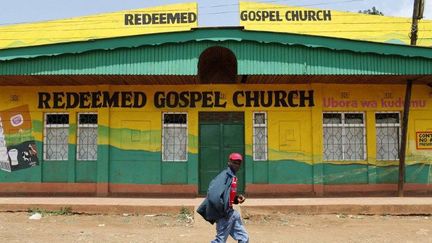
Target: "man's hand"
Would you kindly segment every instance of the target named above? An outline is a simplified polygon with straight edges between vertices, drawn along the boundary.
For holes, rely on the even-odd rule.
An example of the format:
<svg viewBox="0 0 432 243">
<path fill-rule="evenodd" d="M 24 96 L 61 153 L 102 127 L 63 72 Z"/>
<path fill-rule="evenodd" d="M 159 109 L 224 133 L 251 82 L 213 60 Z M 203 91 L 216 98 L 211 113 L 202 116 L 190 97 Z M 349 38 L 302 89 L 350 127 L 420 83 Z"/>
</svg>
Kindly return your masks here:
<svg viewBox="0 0 432 243">
<path fill-rule="evenodd" d="M 245 201 L 245 197 L 242 195 L 238 195 L 238 203 L 240 204 L 244 202 Z"/>
</svg>

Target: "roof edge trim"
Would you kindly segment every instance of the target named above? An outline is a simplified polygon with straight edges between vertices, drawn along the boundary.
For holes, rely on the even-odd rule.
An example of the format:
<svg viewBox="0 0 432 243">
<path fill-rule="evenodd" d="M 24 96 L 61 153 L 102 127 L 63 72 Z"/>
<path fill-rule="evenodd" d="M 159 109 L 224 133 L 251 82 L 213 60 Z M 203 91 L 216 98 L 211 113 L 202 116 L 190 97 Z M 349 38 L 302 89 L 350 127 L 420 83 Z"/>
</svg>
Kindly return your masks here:
<svg viewBox="0 0 432 243">
<path fill-rule="evenodd" d="M 192 41 L 212 41 L 216 42 L 231 41 L 254 41 L 260 43 L 273 43 L 289 45 L 301 45 L 313 48 L 325 48 L 337 51 L 348 51 L 362 53 L 372 53 L 382 55 L 397 55 L 405 57 L 415 57 L 428 58 L 432 59 L 432 48 L 371 42 L 329 37 L 316 36 L 286 33 L 267 32 L 257 31 L 247 31 L 237 28 L 232 28 L 210 29 L 202 28 L 189 31 L 175 32 L 159 34 L 142 35 L 101 39 L 79 42 L 75 42 L 38 46 L 6 49 L 0 50 L 0 61 L 6 61 L 21 58 L 32 58 L 44 56 L 55 56 L 65 54 L 77 54 L 89 51 L 104 50 L 111 50 L 121 48 L 134 48 L 142 46 L 160 45 L 171 43 L 182 43 Z"/>
</svg>

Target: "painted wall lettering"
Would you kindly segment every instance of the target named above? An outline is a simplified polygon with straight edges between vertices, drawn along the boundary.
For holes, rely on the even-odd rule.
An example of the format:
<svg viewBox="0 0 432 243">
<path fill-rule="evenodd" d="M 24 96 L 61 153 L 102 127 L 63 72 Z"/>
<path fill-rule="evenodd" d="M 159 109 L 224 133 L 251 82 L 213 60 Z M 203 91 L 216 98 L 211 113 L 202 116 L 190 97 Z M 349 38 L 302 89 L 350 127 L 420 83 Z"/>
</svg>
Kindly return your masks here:
<svg viewBox="0 0 432 243">
<path fill-rule="evenodd" d="M 154 13 L 132 14 L 124 14 L 124 25 L 148 25 L 169 24 L 179 24 L 192 23 L 196 22 L 197 18 L 197 14 L 193 12 L 183 12 L 171 13 Z"/>
<path fill-rule="evenodd" d="M 331 10 L 289 10 L 284 12 L 280 11 L 266 11 L 259 10 L 255 11 L 240 11 L 240 20 L 243 21 L 268 22 L 283 22 L 284 20 L 288 22 L 299 21 L 303 22 L 306 21 L 332 21 L 332 15 Z"/>
<path fill-rule="evenodd" d="M 178 93 L 179 92 L 172 91 L 168 92 L 156 92 L 154 96 L 154 106 L 157 108 L 183 108 L 188 107 L 193 108 L 197 107 L 208 108 L 218 107 L 225 108 L 227 104 L 225 100 L 223 103 L 221 96 L 221 92 L 216 91 L 192 92 L 186 91 Z"/>
<path fill-rule="evenodd" d="M 234 106 L 239 107 L 311 107 L 315 106 L 314 101 L 314 90 L 303 91 L 305 90 L 285 91 L 279 90 L 281 91 L 238 91 L 234 92 L 233 97 L 233 102 Z"/>
<path fill-rule="evenodd" d="M 51 93 L 43 92 L 38 92 L 38 109 L 52 109 L 92 108 L 111 107 L 134 108 L 140 108 L 145 106 L 147 99 L 145 93 L 139 92 L 126 91 L 109 93 L 108 91 L 99 91 L 95 92 L 55 92 Z"/>
<path fill-rule="evenodd" d="M 323 98 L 323 107 L 326 108 L 384 108 L 402 108 L 404 105 L 404 101 L 402 98 L 392 99 L 368 100 L 366 99 L 338 99 L 331 97 Z M 427 105 L 427 101 L 423 99 L 415 99 L 411 101 L 410 106 L 413 108 L 425 108 Z"/>
<path fill-rule="evenodd" d="M 259 107 L 263 108 L 274 107 L 289 107 L 293 108 L 300 107 L 315 107 L 314 90 L 293 90 L 289 91 L 281 90 L 273 91 L 234 91 L 230 99 L 226 96 L 231 96 L 219 91 L 156 91 L 153 96 L 153 104 L 155 108 L 227 108 L 228 102 L 232 102 L 233 107 Z M 38 92 L 38 109 L 68 109 L 79 108 L 83 109 L 107 107 L 122 108 L 140 108 L 145 107 L 147 100 L 147 96 L 144 92 L 134 91 L 108 92 L 110 91 L 98 91 L 94 92 Z"/>
</svg>

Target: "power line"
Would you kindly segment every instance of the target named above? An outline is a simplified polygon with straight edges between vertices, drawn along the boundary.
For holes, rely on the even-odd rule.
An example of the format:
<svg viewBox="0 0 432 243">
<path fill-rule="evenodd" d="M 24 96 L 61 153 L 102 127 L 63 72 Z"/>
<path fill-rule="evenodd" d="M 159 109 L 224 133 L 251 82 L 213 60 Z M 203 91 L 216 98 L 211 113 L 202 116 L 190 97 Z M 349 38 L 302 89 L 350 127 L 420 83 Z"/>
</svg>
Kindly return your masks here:
<svg viewBox="0 0 432 243">
<path fill-rule="evenodd" d="M 78 20 L 73 18 L 65 19 L 53 20 L 38 22 L 31 22 L 15 23 L 18 24 L 31 24 L 36 25 L 40 24 L 49 25 L 51 26 L 49 27 L 60 26 L 64 24 L 74 23 L 89 24 L 106 23 L 108 22 L 115 23 L 118 21 L 114 20 L 103 21 L 99 19 L 96 19 L 88 21 L 84 21 L 82 20 L 94 18 L 96 17 L 85 16 L 87 17 L 75 17 L 80 19 Z M 342 14 L 332 14 L 332 17 L 336 17 L 343 16 L 341 17 L 356 16 L 360 16 L 360 14 L 356 13 L 346 13 Z M 210 12 L 205 14 L 208 15 L 215 14 L 215 15 L 227 13 L 239 13 L 239 11 L 223 11 L 219 12 Z M 376 16 L 375 16 L 373 17 L 402 18 L 402 17 Z M 11 25 L 13 24 L 0 24 L 1 27 Z M 115 15 L 118 15 L 119 17 L 124 15 L 124 13 L 119 13 Z M 198 12 L 198 16 L 199 15 L 203 13 Z M 405 19 L 409 20 L 409 18 L 404 18 Z M 266 9 L 268 8 L 264 8 L 262 9 Z"/>
<path fill-rule="evenodd" d="M 294 7 L 292 8 L 299 7 L 305 7 L 316 6 L 333 4 L 337 4 L 353 2 L 362 2 L 366 0 L 342 0 L 344 1 L 332 2 L 324 2 L 312 4 L 300 5 L 291 6 L 287 5 L 283 6 L 275 6 L 263 7 L 259 9 L 274 9 L 285 8 Z M 272 3 L 281 2 L 292 1 L 290 0 L 273 0 L 275 1 L 259 2 L 252 2 L 255 3 L 263 3 L 261 4 Z M 224 11 L 227 13 L 237 12 L 239 11 Z M 233 6 L 237 6 L 240 4 L 230 4 Z M 225 12 L 216 12 L 218 14 L 223 13 Z M 222 6 L 224 5 L 220 5 L 218 6 Z M 339 10 L 335 10 L 333 11 L 337 11 Z"/>
<path fill-rule="evenodd" d="M 334 30 L 313 30 L 309 31 L 297 31 L 294 33 L 301 34 L 322 33 L 335 33 L 339 34 L 358 33 L 376 33 L 383 32 L 383 30 L 338 30 L 340 31 Z M 48 37 L 48 39 L 53 40 L 69 40 L 74 36 L 69 36 L 71 37 Z M 106 38 L 106 36 L 93 36 L 88 38 L 84 37 L 78 39 L 91 39 Z M 409 30 L 403 29 L 392 29 L 386 31 L 401 32 L 406 32 Z M 16 38 L 8 39 L 10 38 L 0 38 L 1 41 L 12 41 L 17 40 Z M 34 38 L 20 38 L 20 40 L 34 40 Z M 418 39 L 431 39 L 428 37 L 421 37 Z M 424 30 L 423 33 L 426 32 L 432 32 L 432 30 Z M 277 33 L 282 33 L 280 32 L 274 32 Z M 155 34 L 159 32 L 154 32 Z M 370 39 L 374 39 L 372 38 L 367 38 Z"/>
<path fill-rule="evenodd" d="M 366 25 L 370 26 L 377 25 L 404 24 L 412 24 L 408 21 L 404 21 L 370 22 L 345 22 L 341 23 L 327 22 L 313 22 L 291 21 L 282 22 L 271 22 L 272 26 L 274 24 L 280 25 L 289 23 L 291 24 L 295 24 L 295 26 L 304 25 L 309 26 L 313 25 L 314 26 L 324 25 L 329 26 L 329 25 L 334 26 L 339 25 L 337 26 L 344 25 Z M 56 29 L 50 29 L 46 27 L 33 27 L 31 30 L 22 28 L 21 30 L 2 30 L 2 33 L 29 32 L 38 31 L 42 30 L 48 32 L 55 31 L 59 31 Z M 87 22 L 82 24 L 88 28 L 78 28 L 61 30 L 64 31 L 89 30 L 98 30 L 105 29 L 103 30 L 116 29 L 121 29 L 128 30 L 124 27 L 104 27 L 106 28 L 100 27 L 96 28 L 92 27 L 90 28 L 88 27 L 89 23 Z M 171 28 L 185 26 L 190 26 L 187 24 L 180 24 L 176 25 L 164 25 L 166 26 L 147 25 L 147 27 L 162 28 Z M 262 22 L 256 21 L 258 22 L 253 22 L 253 25 L 268 25 L 268 22 Z M 90 23 L 94 25 L 98 24 L 107 23 L 105 22 L 99 21 Z M 64 25 L 51 25 L 48 27 L 60 27 Z M 142 26 L 132 26 L 131 27 L 139 28 Z"/>
</svg>

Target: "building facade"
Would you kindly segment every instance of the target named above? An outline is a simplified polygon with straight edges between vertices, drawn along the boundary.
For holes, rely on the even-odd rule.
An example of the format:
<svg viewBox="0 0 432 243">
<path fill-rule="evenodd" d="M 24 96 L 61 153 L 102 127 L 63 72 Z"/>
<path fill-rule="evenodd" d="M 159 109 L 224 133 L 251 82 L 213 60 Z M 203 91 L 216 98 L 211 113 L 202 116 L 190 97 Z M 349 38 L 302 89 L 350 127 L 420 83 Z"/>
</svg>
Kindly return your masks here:
<svg viewBox="0 0 432 243">
<path fill-rule="evenodd" d="M 239 189 L 249 195 L 264 196 L 313 196 L 366 194 L 393 195 L 397 190 L 403 114 L 407 79 L 413 82 L 408 120 L 405 177 L 405 191 L 414 194 L 430 194 L 432 190 L 432 49 L 322 37 L 249 31 L 233 28 L 197 29 L 192 31 L 116 38 L 0 50 L 0 146 L 0 194 L 94 195 L 105 196 L 128 195 L 194 196 L 204 194 L 211 179 L 226 166 L 228 153 L 239 152 L 246 156 L 244 165 L 239 172 Z"/>
</svg>

